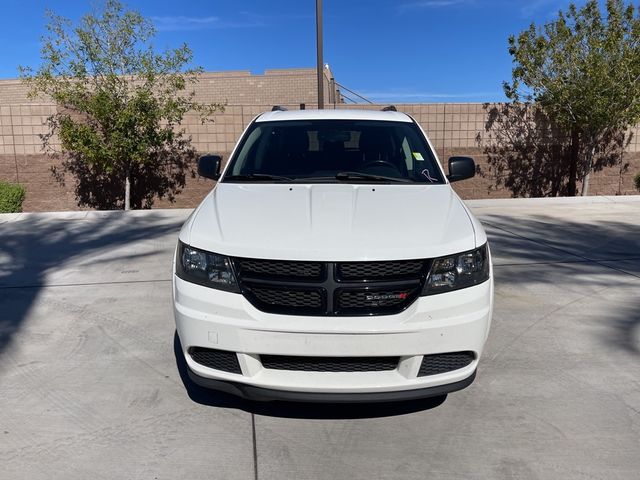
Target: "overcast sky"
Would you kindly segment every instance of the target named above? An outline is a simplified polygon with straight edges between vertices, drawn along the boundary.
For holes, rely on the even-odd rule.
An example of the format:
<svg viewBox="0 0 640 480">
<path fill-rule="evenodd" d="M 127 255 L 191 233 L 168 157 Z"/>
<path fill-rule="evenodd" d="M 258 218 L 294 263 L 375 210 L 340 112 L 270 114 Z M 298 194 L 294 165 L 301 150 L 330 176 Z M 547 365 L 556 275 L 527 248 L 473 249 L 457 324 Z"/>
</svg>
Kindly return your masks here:
<svg viewBox="0 0 640 480">
<path fill-rule="evenodd" d="M 507 51 L 507 37 L 527 28 L 530 23 L 543 24 L 569 5 L 569 0 L 399 0 L 324 0 L 325 26 L 325 63 L 329 64 L 338 82 L 372 100 L 382 102 L 478 102 L 503 100 L 501 82 L 510 78 L 511 61 Z M 158 31 L 155 43 L 160 48 L 177 46 L 186 41 L 194 51 L 195 63 L 210 71 L 247 70 L 257 73 L 272 68 L 315 67 L 315 0 L 205 0 L 193 1 L 131 0 L 125 3 L 153 20 Z M 75 20 L 86 12 L 92 2 L 69 0 L 2 0 L 0 22 L 0 78 L 17 78 L 17 65 L 38 66 L 40 39 L 44 32 L 45 8 Z"/>
</svg>

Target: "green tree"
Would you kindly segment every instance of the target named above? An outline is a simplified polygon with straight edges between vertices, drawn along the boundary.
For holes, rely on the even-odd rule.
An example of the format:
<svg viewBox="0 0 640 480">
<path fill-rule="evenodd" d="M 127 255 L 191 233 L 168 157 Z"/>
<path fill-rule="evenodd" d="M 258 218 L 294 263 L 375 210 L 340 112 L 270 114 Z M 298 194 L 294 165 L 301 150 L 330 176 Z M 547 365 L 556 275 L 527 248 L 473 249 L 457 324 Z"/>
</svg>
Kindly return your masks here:
<svg viewBox="0 0 640 480">
<path fill-rule="evenodd" d="M 514 197 L 546 197 L 575 195 L 577 153 L 583 155 L 584 147 L 577 151 L 570 139 L 537 103 L 515 103 L 485 104 L 484 108 L 487 114 L 484 135 L 477 134 L 477 141 L 487 158 L 488 169 L 478 167 L 478 172 L 481 176 L 492 179 L 496 188 L 506 187 Z M 620 189 L 622 184 L 622 177 L 629 169 L 629 162 L 625 160 L 623 155 L 632 137 L 621 130 L 602 137 L 594 153 L 593 171 L 597 171 L 607 166 L 618 166 Z M 574 174 L 572 183 L 570 176 L 572 170 Z"/>
<path fill-rule="evenodd" d="M 64 182 L 64 173 L 71 173 L 76 179 L 76 196 L 80 205 L 98 208 L 150 208 L 155 198 L 173 198 L 183 187 L 196 153 L 180 125 L 185 114 L 196 111 L 204 121 L 222 106 L 218 104 L 205 105 L 196 101 L 191 87 L 198 79 L 201 68 L 189 68 L 193 54 L 185 43 L 179 48 L 156 53 L 152 44 L 155 31 L 151 23 L 135 11 L 127 10 L 118 0 L 107 0 L 101 10 L 84 15 L 77 24 L 48 11 L 49 21 L 41 49 L 42 64 L 35 71 L 27 67 L 20 67 L 22 80 L 28 85 L 31 97 L 42 95 L 54 100 L 58 106 L 57 112 L 47 120 L 51 131 L 42 137 L 45 149 L 54 155 L 56 139 L 61 145 L 63 158 L 62 169 L 53 169 L 57 180 Z"/>
<path fill-rule="evenodd" d="M 581 8 L 570 5 L 566 13 L 560 11 L 557 19 L 539 28 L 532 24 L 529 29 L 509 39 L 509 50 L 514 64 L 511 83 L 504 83 L 505 95 L 515 103 L 534 103 L 542 109 L 570 146 L 570 156 L 568 178 L 568 195 L 576 195 L 576 181 L 582 178 L 582 195 L 588 194 L 590 172 L 598 165 L 598 152 L 607 149 L 602 146 L 613 138 L 617 139 L 640 120 L 640 18 L 633 4 L 626 5 L 622 0 L 607 0 L 604 17 L 596 0 L 590 0 Z"/>
</svg>

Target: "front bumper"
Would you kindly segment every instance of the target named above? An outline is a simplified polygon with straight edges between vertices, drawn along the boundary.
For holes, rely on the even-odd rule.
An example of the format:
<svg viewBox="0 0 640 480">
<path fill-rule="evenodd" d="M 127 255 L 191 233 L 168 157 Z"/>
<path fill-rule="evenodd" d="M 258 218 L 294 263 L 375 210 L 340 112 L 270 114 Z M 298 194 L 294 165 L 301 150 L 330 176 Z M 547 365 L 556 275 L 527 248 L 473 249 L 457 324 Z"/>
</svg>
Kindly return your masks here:
<svg viewBox="0 0 640 480">
<path fill-rule="evenodd" d="M 187 282 L 174 276 L 173 287 L 175 320 L 183 351 L 192 379 L 199 384 L 249 398 L 264 400 L 325 401 L 389 401 L 439 395 L 463 388 L 472 382 L 489 331 L 493 302 L 493 279 L 480 285 L 452 292 L 419 298 L 406 310 L 396 315 L 363 317 L 317 317 L 269 314 L 257 310 L 242 295 L 220 291 Z M 268 355 L 343 357 L 366 357 L 399 356 L 400 360 L 395 370 L 375 372 L 317 372 L 264 369 L 259 355 Z M 424 355 L 472 350 L 475 360 L 464 368 L 435 375 L 417 376 Z M 238 374 L 212 369 L 195 362 L 188 352 L 192 346 L 236 352 L 242 373 Z"/>
<path fill-rule="evenodd" d="M 443 395 L 466 388 L 474 381 L 476 375 L 475 371 L 466 379 L 453 383 L 417 389 L 382 392 L 358 393 L 333 393 L 303 392 L 271 389 L 240 383 L 217 380 L 200 376 L 188 369 L 189 378 L 195 383 L 203 387 L 217 390 L 232 394 L 252 401 L 276 401 L 346 403 L 368 402 L 367 403 L 407 401 Z"/>
</svg>

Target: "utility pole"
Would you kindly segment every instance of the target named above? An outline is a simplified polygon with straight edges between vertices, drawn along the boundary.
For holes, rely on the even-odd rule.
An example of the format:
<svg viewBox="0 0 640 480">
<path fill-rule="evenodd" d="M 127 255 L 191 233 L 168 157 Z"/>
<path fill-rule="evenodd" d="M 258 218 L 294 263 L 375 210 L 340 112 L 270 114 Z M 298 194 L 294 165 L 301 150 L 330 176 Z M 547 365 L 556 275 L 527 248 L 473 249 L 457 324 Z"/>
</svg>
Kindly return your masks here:
<svg viewBox="0 0 640 480">
<path fill-rule="evenodd" d="M 322 7 L 322 0 L 316 0 L 316 30 L 317 52 L 317 77 L 318 99 L 318 109 L 324 109 L 324 73 L 323 50 L 323 30 Z"/>
</svg>

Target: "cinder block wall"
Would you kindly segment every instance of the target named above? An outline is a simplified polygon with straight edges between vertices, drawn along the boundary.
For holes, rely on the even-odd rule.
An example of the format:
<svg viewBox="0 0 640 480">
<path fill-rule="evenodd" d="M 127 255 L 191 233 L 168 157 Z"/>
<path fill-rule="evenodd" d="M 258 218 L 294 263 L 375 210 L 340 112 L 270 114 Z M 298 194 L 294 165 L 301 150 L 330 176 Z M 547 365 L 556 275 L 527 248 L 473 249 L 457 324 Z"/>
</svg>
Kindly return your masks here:
<svg viewBox="0 0 640 480">
<path fill-rule="evenodd" d="M 215 115 L 215 123 L 202 125 L 197 115 L 186 115 L 183 126 L 198 151 L 222 154 L 226 159 L 246 125 L 258 114 L 277 104 L 296 110 L 302 102 L 313 108 L 316 94 L 315 70 L 307 70 L 269 71 L 261 76 L 242 72 L 208 73 L 199 84 L 197 95 L 202 101 L 221 101 L 220 96 L 227 91 L 229 103 L 224 111 Z M 55 106 L 49 103 L 29 102 L 24 95 L 24 87 L 17 81 L 0 81 L 0 179 L 25 184 L 27 191 L 24 211 L 77 210 L 73 189 L 73 179 L 69 178 L 66 185 L 57 184 L 51 173 L 51 169 L 57 162 L 42 152 L 40 135 L 47 131 L 46 118 L 55 111 Z M 413 116 L 427 132 L 443 164 L 452 155 L 472 155 L 484 170 L 488 169 L 487 160 L 475 139 L 483 136 L 487 113 L 483 104 L 398 104 L 396 108 Z M 606 169 L 592 176 L 590 195 L 636 194 L 633 184 L 633 175 L 640 171 L 640 143 L 636 134 L 624 161 L 631 163 L 628 171 L 621 176 L 618 167 Z M 464 199 L 511 197 L 511 192 L 505 189 L 495 189 L 491 178 L 477 177 L 471 180 L 454 184 L 455 188 Z M 173 204 L 163 200 L 157 202 L 155 207 L 193 207 L 207 194 L 213 182 L 197 178 L 189 178 L 186 187 Z M 382 105 L 338 105 L 334 108 L 357 108 L 380 109 Z"/>
<path fill-rule="evenodd" d="M 257 105 L 296 104 L 305 103 L 311 108 L 315 108 L 317 100 L 317 75 L 315 69 L 305 68 L 298 69 L 277 69 L 267 70 L 262 74 L 253 74 L 249 71 L 206 72 L 202 74 L 195 88 L 196 98 L 200 102 L 223 103 L 231 105 Z M 26 87 L 19 79 L 0 80 L 0 105 L 15 105 L 50 104 L 50 100 L 45 98 L 32 100 L 28 98 L 28 91 Z M 333 75 L 330 69 L 325 68 L 324 73 L 325 80 L 324 85 L 325 104 L 339 103 L 337 92 L 332 86 Z"/>
</svg>

